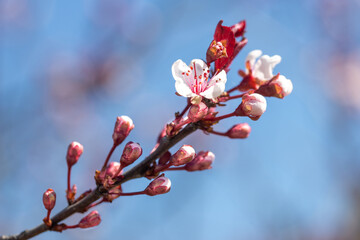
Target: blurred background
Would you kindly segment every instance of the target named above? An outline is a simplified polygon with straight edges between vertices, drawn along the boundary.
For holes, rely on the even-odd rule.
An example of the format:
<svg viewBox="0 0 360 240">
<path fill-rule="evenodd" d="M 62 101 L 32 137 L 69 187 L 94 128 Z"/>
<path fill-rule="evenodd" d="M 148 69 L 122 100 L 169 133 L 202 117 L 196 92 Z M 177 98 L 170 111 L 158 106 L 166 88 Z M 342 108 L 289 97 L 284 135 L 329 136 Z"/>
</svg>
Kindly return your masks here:
<svg viewBox="0 0 360 240">
<path fill-rule="evenodd" d="M 192 144 L 196 150 L 210 150 L 217 155 L 213 170 L 193 173 L 173 172 L 166 174 L 172 180 L 172 190 L 167 194 L 154 197 L 142 196 L 118 198 L 115 202 L 97 207 L 103 220 L 99 227 L 86 230 L 69 230 L 61 234 L 52 232 L 40 235 L 35 239 L 165 239 L 352 240 L 360 239 L 360 67 L 360 0 L 319 0 L 289 1 L 284 0 L 160 1 L 103 0 L 55 1 L 0 0 L 0 234 L 14 234 L 40 224 L 46 212 L 42 204 L 42 194 L 48 188 L 53 188 L 58 195 L 55 213 L 66 206 L 65 194 L 67 169 L 65 159 L 67 146 L 72 141 L 78 141 L 84 145 L 84 154 L 73 170 L 72 183 L 76 184 L 80 193 L 94 186 L 93 175 L 95 170 L 100 168 L 112 143 L 111 137 L 116 115 L 128 115 L 133 119 L 136 126 L 127 140 L 140 142 L 146 155 L 153 148 L 158 133 L 166 122 L 172 119 L 174 113 L 184 107 L 185 99 L 175 95 L 174 82 L 171 73 L 171 64 L 179 58 L 189 63 L 193 58 L 204 58 L 218 21 L 222 19 L 227 27 L 246 18 L 248 43 L 233 63 L 228 76 L 227 89 L 240 82 L 237 70 L 244 69 L 244 60 L 249 50 L 258 49 L 269 55 L 280 54 L 284 60 L 274 69 L 293 81 L 295 91 L 283 100 L 269 99 L 267 112 L 256 122 L 243 118 L 228 119 L 215 127 L 220 131 L 225 131 L 237 122 L 249 122 L 253 131 L 248 139 L 236 140 L 196 133 L 179 144 Z M 149 183 L 145 178 L 126 183 L 123 187 L 127 192 L 141 190 Z M 236 107 L 236 102 L 222 109 L 220 113 L 228 113 Z M 72 225 L 82 217 L 79 213 L 65 222 Z M 122 149 L 118 148 L 111 160 L 118 162 Z"/>
</svg>

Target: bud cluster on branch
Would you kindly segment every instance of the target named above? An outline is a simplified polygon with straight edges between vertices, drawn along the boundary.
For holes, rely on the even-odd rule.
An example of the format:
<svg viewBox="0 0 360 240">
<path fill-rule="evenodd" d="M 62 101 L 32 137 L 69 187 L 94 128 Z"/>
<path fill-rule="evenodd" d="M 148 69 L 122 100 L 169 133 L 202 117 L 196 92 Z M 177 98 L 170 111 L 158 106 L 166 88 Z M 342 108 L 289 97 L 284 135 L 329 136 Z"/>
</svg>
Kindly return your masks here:
<svg viewBox="0 0 360 240">
<path fill-rule="evenodd" d="M 259 50 L 251 51 L 245 59 L 245 69 L 238 72 L 241 78 L 237 85 L 226 91 L 227 74 L 234 59 L 247 42 L 245 36 L 246 22 L 242 21 L 232 26 L 223 26 L 221 20 L 216 27 L 214 35 L 206 52 L 206 61 L 199 59 L 193 59 L 188 66 L 180 59 L 174 62 L 171 69 L 175 84 L 176 94 L 186 98 L 186 107 L 180 112 L 175 113 L 174 119 L 163 127 L 159 135 L 153 150 L 145 159 L 124 173 L 124 170 L 135 163 L 144 154 L 140 144 L 132 141 L 127 142 L 123 147 L 122 153 L 118 161 L 110 161 L 116 148 L 120 147 L 134 128 L 134 124 L 131 118 L 127 116 L 117 117 L 112 136 L 113 142 L 108 154 L 100 168 L 96 170 L 94 176 L 96 187 L 77 196 L 77 188 L 75 184 L 71 186 L 71 171 L 73 166 L 78 163 L 84 149 L 80 143 L 76 142 L 70 143 L 66 156 L 66 161 L 68 168 L 66 196 L 69 205 L 51 219 L 50 215 L 55 205 L 57 196 L 53 189 L 48 189 L 43 196 L 43 203 L 47 212 L 42 224 L 35 228 L 13 236 L 2 236 L 1 239 L 27 239 L 49 230 L 59 232 L 74 228 L 88 228 L 100 225 L 101 219 L 98 211 L 92 211 L 75 225 L 68 225 L 62 222 L 75 212 L 84 213 L 100 204 L 109 203 L 120 197 L 138 195 L 154 196 L 167 193 L 171 188 L 171 180 L 164 175 L 168 171 L 186 171 L 191 172 L 211 169 L 215 158 L 214 152 L 208 151 L 196 151 L 193 146 L 183 144 L 173 155 L 169 149 L 190 134 L 199 129 L 208 134 L 213 134 L 234 139 L 243 139 L 248 137 L 251 131 L 249 123 L 238 123 L 225 132 L 216 131 L 214 127 L 226 119 L 233 117 L 247 117 L 253 120 L 257 120 L 263 115 L 267 108 L 266 97 L 283 98 L 291 93 L 293 88 L 291 81 L 282 75 L 273 72 L 276 65 L 281 62 L 281 57 L 277 55 L 271 56 L 265 55 Z M 123 190 L 123 183 L 134 178 L 144 177 L 152 181 L 148 185 L 137 191 L 127 192 Z M 225 105 L 229 101 L 236 101 L 238 106 L 229 113 L 219 116 L 217 109 Z"/>
</svg>

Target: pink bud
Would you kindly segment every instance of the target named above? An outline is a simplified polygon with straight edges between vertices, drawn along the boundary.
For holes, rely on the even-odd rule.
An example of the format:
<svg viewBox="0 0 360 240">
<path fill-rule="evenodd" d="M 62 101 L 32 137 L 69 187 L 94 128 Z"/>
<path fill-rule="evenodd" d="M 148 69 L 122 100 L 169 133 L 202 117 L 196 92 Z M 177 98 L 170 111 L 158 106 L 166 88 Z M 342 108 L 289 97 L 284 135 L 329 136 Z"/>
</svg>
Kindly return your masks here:
<svg viewBox="0 0 360 240">
<path fill-rule="evenodd" d="M 83 152 L 83 147 L 80 143 L 73 141 L 68 147 L 68 149 L 66 157 L 67 163 L 69 167 L 74 166 L 72 165 L 76 164 Z"/>
<path fill-rule="evenodd" d="M 193 147 L 189 145 L 184 145 L 171 157 L 170 161 L 172 165 L 177 166 L 185 164 L 193 160 L 195 156 L 195 151 Z"/>
<path fill-rule="evenodd" d="M 145 190 L 145 194 L 152 196 L 162 194 L 169 192 L 171 187 L 171 180 L 163 176 L 160 176 L 151 182 Z"/>
<path fill-rule="evenodd" d="M 128 142 L 124 148 L 123 153 L 120 160 L 120 164 L 124 167 L 130 165 L 142 155 L 142 149 L 139 144 L 132 142 Z"/>
<path fill-rule="evenodd" d="M 215 160 L 215 156 L 212 152 L 208 151 L 204 152 L 205 151 L 202 151 L 197 154 L 197 155 L 193 160 L 185 165 L 185 169 L 188 171 L 197 171 L 209 169 L 213 168 L 211 166 L 214 160 Z"/>
<path fill-rule="evenodd" d="M 56 201 L 56 194 L 50 187 L 45 193 L 44 191 L 43 198 L 43 203 L 46 209 L 48 210 L 52 210 L 54 208 Z"/>
<path fill-rule="evenodd" d="M 202 119 L 208 112 L 208 107 L 202 102 L 198 103 L 200 104 L 195 105 L 191 105 L 191 106 L 188 113 L 188 117 L 192 122 L 196 122 Z"/>
<path fill-rule="evenodd" d="M 78 225 L 81 228 L 87 228 L 94 227 L 100 224 L 101 220 L 101 218 L 98 212 L 99 211 L 93 211 L 86 216 L 87 217 L 82 218 Z"/>
<path fill-rule="evenodd" d="M 130 132 L 134 127 L 133 121 L 127 116 L 120 116 L 122 117 L 117 117 L 117 118 L 114 129 L 113 136 L 114 144 L 117 145 L 121 144 L 124 140 L 129 134 Z"/>
<path fill-rule="evenodd" d="M 98 179 L 102 181 L 104 180 L 106 176 L 109 176 L 111 178 L 117 177 L 116 175 L 119 170 L 121 165 L 120 164 L 119 162 L 111 162 L 108 167 L 107 167 L 105 171 L 103 171 L 99 174 Z M 123 171 L 121 171 L 118 176 L 120 176 L 122 172 Z"/>
<path fill-rule="evenodd" d="M 214 61 L 220 58 L 228 57 L 226 50 L 226 49 L 222 43 L 223 42 L 217 42 L 214 40 L 213 40 L 210 45 L 207 51 L 206 56 L 207 63 L 209 64 Z"/>
<path fill-rule="evenodd" d="M 266 110 L 266 106 L 267 106 L 266 100 L 262 95 L 255 93 L 247 95 L 247 94 L 243 96 L 242 101 L 242 102 L 235 112 L 235 115 L 240 116 L 248 116 L 252 118 L 257 118 L 261 116 Z"/>
<path fill-rule="evenodd" d="M 251 128 L 248 123 L 240 123 L 235 125 L 226 132 L 226 135 L 230 138 L 238 138 L 243 139 L 248 137 L 251 131 Z"/>
</svg>

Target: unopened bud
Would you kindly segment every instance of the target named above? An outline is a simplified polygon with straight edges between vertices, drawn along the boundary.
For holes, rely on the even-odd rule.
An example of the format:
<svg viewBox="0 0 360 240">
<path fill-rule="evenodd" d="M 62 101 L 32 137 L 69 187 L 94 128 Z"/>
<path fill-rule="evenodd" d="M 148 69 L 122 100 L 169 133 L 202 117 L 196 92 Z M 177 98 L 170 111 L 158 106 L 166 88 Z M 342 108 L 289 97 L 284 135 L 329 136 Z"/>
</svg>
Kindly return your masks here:
<svg viewBox="0 0 360 240">
<path fill-rule="evenodd" d="M 51 188 L 49 189 L 45 192 L 44 191 L 43 198 L 43 203 L 46 209 L 48 210 L 52 210 L 54 208 L 56 201 L 56 194 Z"/>
<path fill-rule="evenodd" d="M 276 92 L 275 97 L 282 98 L 283 98 L 291 93 L 293 89 L 293 85 L 291 81 L 284 76 L 282 75 L 280 75 L 276 80 L 270 83 L 270 85 L 273 85 L 276 90 Z"/>
<path fill-rule="evenodd" d="M 243 139 L 248 137 L 251 131 L 251 128 L 248 123 L 240 123 L 235 125 L 226 132 L 226 135 L 230 138 L 232 138 Z"/>
<path fill-rule="evenodd" d="M 214 40 L 213 40 L 210 45 L 207 51 L 206 56 L 207 63 L 209 64 L 214 61 L 220 58 L 227 57 L 228 57 L 226 49 L 223 44 L 222 42 L 217 42 Z"/>
<path fill-rule="evenodd" d="M 124 167 L 129 165 L 131 164 L 139 158 L 142 154 L 142 149 L 139 144 L 132 142 L 128 142 L 124 148 L 123 153 L 120 160 L 120 164 Z"/>
<path fill-rule="evenodd" d="M 197 154 L 197 155 L 193 160 L 185 165 L 185 169 L 188 171 L 197 171 L 209 169 L 213 168 L 211 166 L 214 160 L 215 160 L 215 156 L 212 152 L 208 151 L 204 152 L 205 151 L 202 151 Z"/>
<path fill-rule="evenodd" d="M 83 152 L 83 147 L 80 143 L 73 141 L 68 147 L 68 149 L 66 157 L 67 163 L 69 167 L 74 166 L 72 165 L 76 164 Z"/>
<path fill-rule="evenodd" d="M 170 160 L 171 164 L 175 166 L 179 166 L 187 163 L 193 160 L 195 156 L 195 151 L 193 147 L 189 145 L 183 145 L 171 158 Z"/>
<path fill-rule="evenodd" d="M 260 86 L 260 88 L 255 92 L 267 97 L 272 97 L 283 98 L 291 93 L 293 89 L 293 85 L 291 81 L 284 76 L 278 74 L 266 83 Z"/>
<path fill-rule="evenodd" d="M 152 181 L 145 190 L 145 194 L 152 196 L 166 193 L 170 191 L 171 185 L 171 181 L 167 177 L 161 176 Z"/>
<path fill-rule="evenodd" d="M 117 117 L 116 123 L 115 124 L 114 131 L 112 136 L 114 141 L 114 144 L 117 145 L 121 144 L 124 140 L 129 134 L 134 127 L 134 125 L 132 119 L 127 116 L 120 116 L 122 117 Z"/>
<path fill-rule="evenodd" d="M 120 175 L 121 175 L 122 172 L 121 172 L 116 176 L 121 166 L 119 162 L 111 162 L 108 167 L 107 167 L 105 171 L 100 172 L 99 176 L 98 174 L 98 178 L 101 182 L 102 181 L 107 177 L 105 176 L 109 176 L 111 179 Z"/>
<path fill-rule="evenodd" d="M 206 115 L 208 111 L 208 107 L 202 102 L 201 102 L 197 105 L 191 105 L 191 106 L 188 113 L 188 117 L 192 122 L 196 122 L 202 119 Z"/>
<path fill-rule="evenodd" d="M 87 228 L 94 227 L 100 224 L 101 220 L 101 218 L 98 212 L 99 211 L 92 211 L 92 212 L 87 215 L 87 216 L 82 219 L 81 220 L 78 225 L 81 228 Z"/>
<path fill-rule="evenodd" d="M 262 95 L 255 93 L 247 95 L 243 95 L 242 102 L 236 110 L 235 113 L 236 116 L 248 116 L 252 118 L 258 118 L 266 111 L 266 107 L 267 105 L 266 100 Z"/>
</svg>

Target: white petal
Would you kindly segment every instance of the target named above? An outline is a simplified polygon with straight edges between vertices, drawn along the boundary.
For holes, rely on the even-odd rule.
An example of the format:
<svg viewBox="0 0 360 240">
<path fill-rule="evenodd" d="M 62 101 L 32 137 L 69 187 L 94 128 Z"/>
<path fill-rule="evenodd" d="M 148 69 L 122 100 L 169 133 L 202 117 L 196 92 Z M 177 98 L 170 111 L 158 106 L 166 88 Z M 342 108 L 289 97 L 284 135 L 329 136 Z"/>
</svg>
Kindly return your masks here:
<svg viewBox="0 0 360 240">
<path fill-rule="evenodd" d="M 245 62 L 249 61 L 250 62 L 250 66 L 253 67 L 257 58 L 261 56 L 262 52 L 261 50 L 254 50 L 250 52 L 247 56 Z"/>
<path fill-rule="evenodd" d="M 177 81 L 181 80 L 184 81 L 185 75 L 182 73 L 187 73 L 190 69 L 180 58 L 179 60 L 175 61 L 172 66 L 172 74 L 175 80 Z"/>
<path fill-rule="evenodd" d="M 262 115 L 266 110 L 267 105 L 266 100 L 262 95 L 255 93 L 254 93 L 247 96 L 245 95 L 243 98 L 243 107 L 247 113 L 251 116 L 258 117 Z"/>
<path fill-rule="evenodd" d="M 227 79 L 226 73 L 223 69 L 221 72 L 216 75 L 209 81 L 208 85 L 210 86 L 208 89 L 201 93 L 199 94 L 206 98 L 210 99 L 214 99 L 221 95 L 225 90 L 225 86 Z"/>
<path fill-rule="evenodd" d="M 188 85 L 184 80 L 180 79 L 175 82 L 175 88 L 178 94 L 185 97 L 189 97 L 198 96 L 194 93 L 193 93 Z"/>
<path fill-rule="evenodd" d="M 287 79 L 285 76 L 281 75 L 280 75 L 278 79 L 274 82 L 277 82 L 280 86 L 282 88 L 282 92 L 284 97 L 288 95 L 292 92 L 293 88 L 293 85 L 290 79 Z"/>
<path fill-rule="evenodd" d="M 207 64 L 202 60 L 200 59 L 193 59 L 190 64 L 189 66 L 191 69 L 191 67 L 193 68 L 195 64 L 196 75 L 198 76 L 202 75 L 207 72 L 208 68 Z"/>
<path fill-rule="evenodd" d="M 269 80 L 274 76 L 273 74 L 273 70 L 276 65 L 281 62 L 281 58 L 279 55 L 275 55 L 271 57 L 267 55 L 264 55 L 260 57 L 260 58 L 256 63 L 253 69 L 253 76 L 263 80 Z"/>
</svg>

